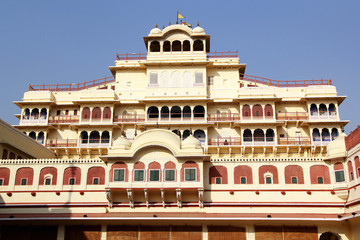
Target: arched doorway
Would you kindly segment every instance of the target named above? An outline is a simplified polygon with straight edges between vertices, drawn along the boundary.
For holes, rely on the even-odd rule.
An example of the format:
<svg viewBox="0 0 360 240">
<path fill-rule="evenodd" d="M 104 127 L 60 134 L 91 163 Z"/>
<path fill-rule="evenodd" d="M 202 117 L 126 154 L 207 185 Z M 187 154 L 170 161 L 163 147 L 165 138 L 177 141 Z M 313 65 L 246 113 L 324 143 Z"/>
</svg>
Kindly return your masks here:
<svg viewBox="0 0 360 240">
<path fill-rule="evenodd" d="M 341 239 L 338 235 L 331 232 L 326 232 L 322 234 L 321 235 L 319 239 L 320 240 L 341 240 Z"/>
</svg>

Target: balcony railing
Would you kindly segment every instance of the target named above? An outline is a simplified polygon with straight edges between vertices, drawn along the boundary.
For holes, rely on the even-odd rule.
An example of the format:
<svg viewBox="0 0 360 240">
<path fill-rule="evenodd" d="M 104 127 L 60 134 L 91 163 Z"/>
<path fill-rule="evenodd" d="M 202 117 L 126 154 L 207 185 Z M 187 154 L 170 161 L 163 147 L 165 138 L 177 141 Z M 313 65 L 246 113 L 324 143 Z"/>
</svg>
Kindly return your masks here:
<svg viewBox="0 0 360 240">
<path fill-rule="evenodd" d="M 112 140 L 108 139 L 80 139 L 79 143 L 79 147 L 86 148 L 103 148 L 110 147 L 112 145 L 113 139 Z"/>
<path fill-rule="evenodd" d="M 112 119 L 110 118 L 82 118 L 81 121 L 83 123 L 90 123 L 88 122 L 95 123 L 111 123 L 112 121 Z"/>
<path fill-rule="evenodd" d="M 112 76 L 108 77 L 107 77 L 81 83 L 63 84 L 53 84 L 33 85 L 29 85 L 29 91 L 77 91 L 93 87 L 105 85 L 109 83 L 115 82 L 115 78 Z"/>
<path fill-rule="evenodd" d="M 269 86 L 280 87 L 305 87 L 313 85 L 332 85 L 332 80 L 327 80 L 323 79 L 319 80 L 274 80 L 262 77 L 244 74 L 240 74 L 240 80 L 243 80 L 251 82 L 256 84 L 260 84 Z"/>
<path fill-rule="evenodd" d="M 306 137 L 282 137 L 278 139 L 278 144 L 281 145 L 310 145 L 311 143 L 311 142 L 310 138 Z"/>
<path fill-rule="evenodd" d="M 327 112 L 329 111 L 322 111 L 316 112 L 318 111 L 313 111 L 311 112 L 310 113 L 310 119 L 337 119 L 337 116 L 335 111 Z"/>
<path fill-rule="evenodd" d="M 243 140 L 243 145 L 248 146 L 269 146 L 276 145 L 276 142 L 274 137 L 244 137 Z"/>
<path fill-rule="evenodd" d="M 241 145 L 241 138 L 239 137 L 219 137 L 217 138 L 212 138 L 208 140 L 208 145 L 211 146 L 228 146 Z"/>
<path fill-rule="evenodd" d="M 193 113 L 193 115 L 189 114 L 176 114 L 172 115 L 167 113 L 159 113 L 161 114 L 155 113 L 149 113 L 151 114 L 147 114 L 147 121 L 153 121 L 151 122 L 157 121 L 161 122 L 178 121 L 206 121 L 205 117 L 205 113 Z"/>
<path fill-rule="evenodd" d="M 49 123 L 52 124 L 70 123 L 78 123 L 80 118 L 80 116 L 78 115 L 61 115 L 57 116 L 50 116 L 49 119 Z"/>
<path fill-rule="evenodd" d="M 145 115 L 141 114 L 122 114 L 114 116 L 114 122 L 144 122 L 145 120 Z"/>
<path fill-rule="evenodd" d="M 51 148 L 64 148 L 73 147 L 77 147 L 77 139 L 47 139 L 46 144 L 45 146 Z"/>
<path fill-rule="evenodd" d="M 330 135 L 329 137 L 313 137 L 313 145 L 320 146 L 324 146 L 328 145 L 331 141 Z"/>
<path fill-rule="evenodd" d="M 36 117 L 30 116 L 24 116 L 21 122 L 23 124 L 37 124 L 41 123 L 43 124 L 47 122 L 47 117 L 45 116 Z"/>
<path fill-rule="evenodd" d="M 235 121 L 239 121 L 240 119 L 240 114 L 238 113 L 211 113 L 213 114 L 208 114 L 208 121 L 215 122 L 224 122 Z"/>
<path fill-rule="evenodd" d="M 211 52 L 207 53 L 207 57 L 210 58 L 238 58 L 238 51 L 232 51 L 218 52 L 214 51 L 216 52 Z"/>
<path fill-rule="evenodd" d="M 307 120 L 308 118 L 308 113 L 306 112 L 278 112 L 276 116 L 277 120 L 283 120 L 287 121 L 296 120 Z"/>
<path fill-rule="evenodd" d="M 257 121 L 270 120 L 274 120 L 274 116 L 267 116 L 263 115 L 265 116 L 242 116 L 242 120 L 247 121 L 253 120 Z"/>
</svg>

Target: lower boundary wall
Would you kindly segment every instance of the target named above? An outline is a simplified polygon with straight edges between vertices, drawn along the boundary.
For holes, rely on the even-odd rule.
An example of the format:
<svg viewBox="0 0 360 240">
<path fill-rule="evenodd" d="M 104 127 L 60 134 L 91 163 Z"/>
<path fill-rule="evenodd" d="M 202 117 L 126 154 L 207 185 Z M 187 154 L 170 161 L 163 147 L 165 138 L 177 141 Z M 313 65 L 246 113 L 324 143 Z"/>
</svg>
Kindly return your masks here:
<svg viewBox="0 0 360 240">
<path fill-rule="evenodd" d="M 154 240 L 152 239 L 161 240 L 319 240 L 358 240 L 360 236 L 349 236 L 349 234 L 338 233 L 334 233 L 330 231 L 320 232 L 322 227 L 311 225 L 247 225 L 243 226 L 223 225 L 169 225 L 150 225 L 110 224 L 102 225 L 96 224 L 78 225 L 74 224 L 70 225 L 63 224 L 57 225 L 26 225 L 19 223 L 10 224 L 4 223 L 1 226 L 1 231 L 0 240 L 8 240 L 12 239 L 17 240 Z"/>
</svg>

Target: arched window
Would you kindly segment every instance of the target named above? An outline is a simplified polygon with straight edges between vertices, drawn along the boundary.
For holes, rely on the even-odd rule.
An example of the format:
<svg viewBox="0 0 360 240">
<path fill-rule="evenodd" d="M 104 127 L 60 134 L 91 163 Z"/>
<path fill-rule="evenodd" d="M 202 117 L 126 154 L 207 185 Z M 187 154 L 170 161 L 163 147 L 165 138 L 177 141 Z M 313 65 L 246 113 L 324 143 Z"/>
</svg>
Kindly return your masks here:
<svg viewBox="0 0 360 240">
<path fill-rule="evenodd" d="M 297 165 L 289 165 L 285 167 L 285 183 L 288 184 L 304 184 L 304 176 L 302 167 Z M 297 180 L 294 180 L 295 179 Z"/>
<path fill-rule="evenodd" d="M 278 172 L 276 167 L 272 165 L 264 165 L 260 167 L 259 168 L 259 183 L 262 184 L 278 184 Z"/>
<path fill-rule="evenodd" d="M 181 108 L 178 106 L 173 106 L 171 109 L 171 117 L 172 121 L 173 119 L 177 119 L 181 118 Z"/>
<path fill-rule="evenodd" d="M 196 51 L 204 51 L 204 47 L 203 42 L 202 40 L 196 40 L 194 41 L 193 50 Z"/>
<path fill-rule="evenodd" d="M 354 180 L 355 176 L 354 178 L 353 166 L 351 161 L 348 161 L 347 164 L 349 175 L 349 177 L 350 181 Z"/>
<path fill-rule="evenodd" d="M 142 162 L 137 162 L 134 164 L 133 175 L 133 181 L 138 182 L 142 182 L 146 179 L 145 176 L 145 164 Z"/>
<path fill-rule="evenodd" d="M 339 133 L 338 134 L 338 129 L 337 128 L 333 128 L 331 131 L 331 139 L 333 140 L 338 137 Z"/>
<path fill-rule="evenodd" d="M 185 106 L 183 109 L 183 120 L 190 120 L 191 118 L 191 108 L 189 106 Z"/>
<path fill-rule="evenodd" d="M 27 167 L 21 167 L 23 168 L 19 168 L 16 173 L 15 184 L 16 185 L 32 185 L 33 183 L 33 178 L 34 172 L 33 168 Z"/>
<path fill-rule="evenodd" d="M 194 132 L 194 137 L 198 139 L 202 144 L 205 143 L 206 137 L 205 132 L 202 130 L 199 129 Z"/>
<path fill-rule="evenodd" d="M 327 115 L 327 108 L 325 104 L 320 104 L 319 109 L 319 115 L 322 116 Z"/>
<path fill-rule="evenodd" d="M 252 142 L 253 138 L 252 140 L 252 133 L 250 129 L 245 129 L 243 133 L 243 141 L 246 142 Z"/>
<path fill-rule="evenodd" d="M 148 117 L 150 119 L 158 119 L 159 117 L 159 111 L 157 107 L 154 106 L 150 106 L 152 107 L 149 107 L 147 111 Z"/>
<path fill-rule="evenodd" d="M 339 240 L 341 239 L 338 235 L 331 232 L 324 232 L 326 233 L 322 233 L 319 239 L 320 240 Z"/>
<path fill-rule="evenodd" d="M 251 117 L 251 113 L 250 106 L 246 104 L 246 106 L 245 104 L 242 108 L 242 113 L 243 119 L 249 119 Z"/>
<path fill-rule="evenodd" d="M 176 164 L 173 162 L 169 161 L 165 163 L 164 168 L 164 181 L 176 181 Z"/>
<path fill-rule="evenodd" d="M 185 130 L 183 133 L 183 140 L 187 138 L 190 134 L 190 131 L 189 130 Z"/>
<path fill-rule="evenodd" d="M 160 43 L 157 41 L 152 41 L 150 44 L 150 52 L 160 52 Z"/>
<path fill-rule="evenodd" d="M 313 136 L 313 141 L 321 141 L 319 129 L 315 128 L 314 130 L 313 128 L 312 138 Z"/>
<path fill-rule="evenodd" d="M 256 129 L 254 132 L 254 142 L 264 142 L 265 138 L 264 140 L 264 133 L 262 129 Z"/>
<path fill-rule="evenodd" d="M 82 131 L 80 135 L 82 145 L 83 144 L 87 144 L 88 142 L 88 133 L 86 131 Z"/>
<path fill-rule="evenodd" d="M 177 40 L 176 40 L 172 42 L 172 51 L 175 52 L 181 51 L 181 42 Z"/>
<path fill-rule="evenodd" d="M 8 153 L 7 149 L 3 149 L 2 159 L 8 159 Z"/>
<path fill-rule="evenodd" d="M 148 176 L 147 181 L 156 182 L 157 182 L 161 181 L 162 177 L 161 167 L 159 163 L 157 162 L 151 162 L 148 167 Z"/>
<path fill-rule="evenodd" d="M 345 182 L 345 176 L 344 167 L 342 163 L 340 162 L 338 162 L 334 164 L 335 180 L 337 183 L 341 182 Z"/>
<path fill-rule="evenodd" d="M 169 108 L 167 106 L 163 106 L 161 109 L 161 118 L 162 122 L 164 120 L 169 120 Z"/>
<path fill-rule="evenodd" d="M 263 110 L 261 105 L 257 104 L 253 106 L 252 110 L 252 114 L 253 118 L 262 118 L 263 116 Z"/>
<path fill-rule="evenodd" d="M 327 166 L 323 165 L 314 165 L 310 167 L 310 172 L 311 184 L 330 184 L 330 176 L 329 169 Z"/>
<path fill-rule="evenodd" d="M 316 104 L 311 104 L 310 109 L 310 115 L 313 116 L 317 116 L 318 114 L 318 109 Z"/>
<path fill-rule="evenodd" d="M 198 105 L 196 106 L 195 106 L 193 111 L 194 117 L 195 118 L 200 119 L 204 119 L 205 114 L 205 110 L 203 106 Z"/>
<path fill-rule="evenodd" d="M 9 158 L 10 159 L 16 159 L 16 157 L 15 153 L 11 152 L 10 151 Z"/>
<path fill-rule="evenodd" d="M 163 44 L 163 52 L 170 52 L 171 47 L 170 46 L 170 42 L 169 41 L 165 41 Z"/>
<path fill-rule="evenodd" d="M 272 105 L 268 104 L 265 106 L 265 117 L 268 118 L 272 118 L 273 116 L 273 110 Z"/>
<path fill-rule="evenodd" d="M 334 104 L 332 103 L 330 104 L 329 105 L 329 110 L 328 108 L 329 114 L 329 116 L 336 116 L 336 108 Z"/>
<path fill-rule="evenodd" d="M 99 167 L 100 166 L 96 167 L 92 167 L 88 169 L 87 178 L 87 185 L 101 185 L 105 184 L 105 170 L 103 167 Z"/>
<path fill-rule="evenodd" d="M 112 114 L 111 111 L 110 107 L 105 107 L 103 111 L 103 119 L 111 119 Z"/>
<path fill-rule="evenodd" d="M 34 132 L 30 132 L 29 135 L 29 137 L 35 140 L 36 140 L 36 133 Z"/>
<path fill-rule="evenodd" d="M 110 175 L 110 182 L 128 182 L 128 178 L 129 174 L 127 166 L 124 162 L 116 162 L 111 166 Z"/>
<path fill-rule="evenodd" d="M 186 40 L 183 42 L 183 51 L 190 51 L 190 41 Z"/>
<path fill-rule="evenodd" d="M 83 107 L 82 114 L 82 121 L 85 121 L 90 119 L 90 109 L 89 107 L 85 107 L 84 109 Z"/>
<path fill-rule="evenodd" d="M 183 181 L 190 182 L 199 182 L 200 180 L 200 171 L 199 166 L 196 162 L 192 161 L 188 161 L 184 163 L 183 162 L 180 175 L 181 177 L 181 182 L 185 182 Z"/>
<path fill-rule="evenodd" d="M 253 182 L 252 170 L 250 166 L 242 165 L 234 168 L 234 184 L 252 184 Z"/>
<path fill-rule="evenodd" d="M 274 140 L 274 133 L 273 129 L 267 129 L 266 132 L 266 142 L 273 142 Z"/>
<path fill-rule="evenodd" d="M 97 120 L 101 119 L 101 109 L 99 107 L 95 107 L 94 109 L 93 107 L 92 114 L 92 120 Z"/>
<path fill-rule="evenodd" d="M 54 167 L 43 167 L 40 172 L 39 185 L 56 185 L 57 183 L 57 169 Z"/>
<path fill-rule="evenodd" d="M 63 183 L 63 185 L 80 185 L 81 183 L 81 169 L 78 167 L 69 167 L 64 170 Z"/>
<path fill-rule="evenodd" d="M 41 144 L 44 144 L 44 132 L 40 132 L 38 135 L 37 141 Z"/>
<path fill-rule="evenodd" d="M 101 138 L 101 143 L 105 143 L 106 144 L 110 142 L 110 135 L 108 131 L 104 131 L 103 133 L 102 131 Z"/>
<path fill-rule="evenodd" d="M 181 140 L 181 132 L 177 129 L 173 130 L 172 132 L 180 137 Z"/>
<path fill-rule="evenodd" d="M 355 156 L 354 161 L 355 165 L 355 169 L 357 177 L 358 179 L 360 176 L 360 161 L 358 156 Z"/>
<path fill-rule="evenodd" d="M 34 119 L 38 119 L 39 117 L 39 110 L 36 108 L 32 110 L 31 113 L 31 118 Z"/>
<path fill-rule="evenodd" d="M 5 167 L 0 167 L 0 176 L 2 179 L 2 184 L 0 185 L 4 186 L 8 186 L 9 184 L 10 173 L 10 169 Z"/>
<path fill-rule="evenodd" d="M 23 119 L 28 120 L 30 117 L 30 112 L 29 108 L 26 108 L 24 112 L 24 114 Z"/>
<path fill-rule="evenodd" d="M 98 131 L 92 131 L 90 134 L 89 142 L 90 144 L 93 143 L 99 143 L 100 141 L 100 135 Z"/>
<path fill-rule="evenodd" d="M 42 108 L 40 114 L 40 118 L 42 119 L 46 119 L 47 117 L 47 109 L 46 108 Z"/>
<path fill-rule="evenodd" d="M 328 129 L 327 128 L 323 128 L 321 133 L 322 141 L 330 141 L 330 134 Z"/>
<path fill-rule="evenodd" d="M 209 184 L 228 184 L 228 179 L 227 168 L 223 166 L 211 166 L 209 170 Z"/>
</svg>

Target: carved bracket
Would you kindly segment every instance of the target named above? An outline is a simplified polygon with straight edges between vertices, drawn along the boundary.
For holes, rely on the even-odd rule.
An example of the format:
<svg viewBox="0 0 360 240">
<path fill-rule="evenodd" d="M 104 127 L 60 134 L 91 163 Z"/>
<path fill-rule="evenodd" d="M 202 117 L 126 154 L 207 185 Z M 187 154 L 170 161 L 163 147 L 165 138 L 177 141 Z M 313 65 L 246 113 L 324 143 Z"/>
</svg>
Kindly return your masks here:
<svg viewBox="0 0 360 240">
<path fill-rule="evenodd" d="M 204 189 L 200 188 L 202 189 L 198 189 L 199 206 L 201 208 L 203 208 L 204 200 Z"/>
<path fill-rule="evenodd" d="M 163 207 L 165 208 L 165 194 L 164 189 L 159 190 L 162 192 L 160 192 L 161 194 L 161 198 Z"/>
<path fill-rule="evenodd" d="M 106 189 L 106 193 L 105 191 L 106 195 L 106 197 L 108 201 L 108 205 L 111 209 L 113 207 L 113 203 L 112 196 L 110 189 Z"/>
<path fill-rule="evenodd" d="M 134 200 L 133 191 L 131 189 L 127 189 L 127 195 L 129 202 L 131 208 L 134 208 Z"/>
<path fill-rule="evenodd" d="M 180 209 L 182 206 L 181 193 L 181 189 L 176 189 L 176 194 L 177 204 Z"/>
<path fill-rule="evenodd" d="M 146 201 L 146 205 L 149 209 L 149 194 L 147 189 L 144 189 L 144 196 Z"/>
</svg>

